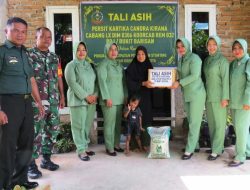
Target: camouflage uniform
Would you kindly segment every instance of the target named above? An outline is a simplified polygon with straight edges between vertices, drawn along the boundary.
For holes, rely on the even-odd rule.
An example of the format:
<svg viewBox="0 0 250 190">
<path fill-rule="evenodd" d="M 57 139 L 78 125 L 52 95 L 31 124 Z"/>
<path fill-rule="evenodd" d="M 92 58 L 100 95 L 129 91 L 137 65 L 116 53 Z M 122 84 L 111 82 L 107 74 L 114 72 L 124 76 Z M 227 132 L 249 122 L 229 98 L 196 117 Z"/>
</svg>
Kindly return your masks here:
<svg viewBox="0 0 250 190">
<path fill-rule="evenodd" d="M 45 52 L 40 51 L 37 47 L 29 49 L 30 60 L 32 64 L 34 71 L 34 76 L 37 82 L 38 87 L 40 95 L 45 111 L 45 116 L 42 118 L 39 117 L 39 111 L 34 102 L 33 103 L 34 115 L 35 129 L 35 133 L 34 148 L 32 157 L 35 159 L 39 157 L 39 153 L 51 155 L 51 151 L 56 140 L 57 135 L 59 131 L 59 113 L 58 109 L 59 101 L 58 78 L 58 57 L 56 54 L 49 51 Z"/>
</svg>

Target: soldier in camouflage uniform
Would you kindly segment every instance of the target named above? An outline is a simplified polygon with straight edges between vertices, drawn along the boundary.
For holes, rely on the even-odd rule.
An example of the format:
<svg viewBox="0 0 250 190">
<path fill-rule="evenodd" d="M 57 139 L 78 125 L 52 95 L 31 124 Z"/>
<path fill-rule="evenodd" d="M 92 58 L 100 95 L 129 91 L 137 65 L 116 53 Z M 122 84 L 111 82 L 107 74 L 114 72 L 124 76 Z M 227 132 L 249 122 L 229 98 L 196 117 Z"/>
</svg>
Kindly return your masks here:
<svg viewBox="0 0 250 190">
<path fill-rule="evenodd" d="M 33 152 L 33 158 L 29 168 L 28 175 L 30 178 L 35 179 L 41 177 L 42 173 L 38 169 L 35 160 L 39 157 L 39 153 L 42 152 L 43 158 L 40 167 L 52 171 L 57 170 L 60 166 L 50 161 L 51 153 L 52 149 L 57 137 L 59 124 L 59 114 L 58 107 L 64 108 L 64 98 L 62 78 L 62 71 L 58 67 L 59 60 L 57 55 L 49 51 L 49 47 L 52 41 L 51 32 L 48 28 L 42 27 L 36 30 L 36 47 L 29 50 L 30 60 L 33 66 L 35 78 L 37 82 L 41 98 L 45 111 L 45 115 L 43 118 L 39 117 L 39 113 L 36 105 L 33 101 L 34 114 L 35 128 L 35 136 Z"/>
</svg>

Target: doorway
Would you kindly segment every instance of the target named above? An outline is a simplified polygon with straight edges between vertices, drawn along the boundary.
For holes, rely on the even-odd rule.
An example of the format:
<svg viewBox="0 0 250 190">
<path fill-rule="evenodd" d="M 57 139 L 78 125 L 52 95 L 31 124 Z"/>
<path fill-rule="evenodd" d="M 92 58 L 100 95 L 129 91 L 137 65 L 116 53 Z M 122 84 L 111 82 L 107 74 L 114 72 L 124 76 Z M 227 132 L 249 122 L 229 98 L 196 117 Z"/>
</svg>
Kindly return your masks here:
<svg viewBox="0 0 250 190">
<path fill-rule="evenodd" d="M 46 9 L 46 19 L 47 27 L 51 29 L 52 35 L 52 44 L 50 48 L 50 51 L 55 52 L 59 57 L 63 73 L 67 64 L 68 63 L 72 60 L 74 56 L 73 53 L 73 44 L 77 42 L 79 42 L 79 14 L 78 7 L 76 6 L 47 6 Z M 67 97 L 67 91 L 68 87 L 64 77 L 63 76 L 64 90 L 65 97 Z M 67 98 L 64 100 L 67 101 Z M 67 107 L 67 103 L 66 101 L 66 105 Z"/>
<path fill-rule="evenodd" d="M 185 36 L 191 43 L 192 51 L 200 56 L 203 62 L 204 60 L 208 54 L 207 55 L 206 45 L 206 41 L 208 37 L 212 35 L 216 35 L 216 5 L 209 5 L 205 4 L 199 5 L 199 4 L 194 5 L 188 4 L 190 5 L 185 5 Z"/>
</svg>

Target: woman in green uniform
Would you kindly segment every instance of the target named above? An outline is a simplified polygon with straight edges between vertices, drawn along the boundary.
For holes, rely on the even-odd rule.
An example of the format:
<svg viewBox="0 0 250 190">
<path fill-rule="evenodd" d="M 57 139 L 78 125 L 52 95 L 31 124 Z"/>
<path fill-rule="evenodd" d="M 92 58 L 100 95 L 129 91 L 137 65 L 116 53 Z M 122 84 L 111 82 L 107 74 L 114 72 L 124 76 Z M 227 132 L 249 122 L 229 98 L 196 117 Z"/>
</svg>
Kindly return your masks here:
<svg viewBox="0 0 250 190">
<path fill-rule="evenodd" d="M 229 97 L 229 64 L 226 58 L 222 55 L 220 50 L 221 42 L 220 38 L 217 36 L 212 36 L 208 38 L 206 45 L 209 55 L 205 60 L 203 70 L 205 75 L 206 83 L 205 85 L 206 89 L 206 110 L 208 122 L 211 144 L 211 153 L 208 157 L 208 160 L 216 160 L 222 153 L 224 146 L 225 133 L 227 116 L 227 108 Z"/>
<path fill-rule="evenodd" d="M 121 127 L 122 111 L 123 105 L 127 96 L 127 92 L 126 83 L 123 66 L 116 61 L 118 54 L 118 48 L 117 44 L 113 43 L 109 43 L 105 45 L 104 52 L 106 58 L 101 62 L 97 66 L 97 73 L 100 92 L 100 104 L 102 109 L 104 121 L 104 134 L 106 150 L 107 154 L 111 156 L 116 156 L 116 152 L 123 152 L 124 150 L 120 148 L 120 139 Z"/>
<path fill-rule="evenodd" d="M 65 69 L 65 78 L 69 88 L 67 93 L 68 105 L 70 107 L 71 127 L 74 142 L 77 148 L 78 157 L 82 160 L 85 161 L 91 160 L 89 156 L 96 154 L 92 151 L 88 151 L 88 143 L 90 142 L 89 138 L 89 134 L 93 121 L 96 109 L 97 95 L 96 75 L 90 63 L 86 62 L 87 50 L 85 43 L 81 42 L 74 46 L 74 51 L 76 58 L 69 63 L 67 65 Z"/>
<path fill-rule="evenodd" d="M 250 151 L 246 149 L 247 142 L 249 138 L 250 113 L 250 61 L 249 56 L 247 53 L 247 42 L 243 39 L 238 39 L 234 41 L 232 48 L 232 52 L 235 59 L 231 62 L 229 75 L 230 77 L 230 101 L 229 105 L 230 105 L 233 122 L 234 127 L 236 135 L 236 143 L 235 147 L 236 153 L 234 160 L 229 163 L 229 167 L 236 167 L 244 163 L 246 156 L 249 156 Z"/>
<path fill-rule="evenodd" d="M 179 79 L 173 84 L 172 88 L 177 88 L 181 86 L 184 98 L 184 108 L 187 114 L 187 118 L 189 122 L 189 128 L 188 139 L 184 154 L 181 159 L 186 160 L 191 158 L 198 142 L 202 117 L 205 104 L 206 94 L 204 86 L 201 77 L 201 70 L 202 62 L 198 55 L 192 53 L 190 48 L 190 44 L 187 39 L 181 38 L 176 41 L 176 46 L 178 54 L 180 58 L 178 62 L 178 68 L 177 68 Z"/>
</svg>

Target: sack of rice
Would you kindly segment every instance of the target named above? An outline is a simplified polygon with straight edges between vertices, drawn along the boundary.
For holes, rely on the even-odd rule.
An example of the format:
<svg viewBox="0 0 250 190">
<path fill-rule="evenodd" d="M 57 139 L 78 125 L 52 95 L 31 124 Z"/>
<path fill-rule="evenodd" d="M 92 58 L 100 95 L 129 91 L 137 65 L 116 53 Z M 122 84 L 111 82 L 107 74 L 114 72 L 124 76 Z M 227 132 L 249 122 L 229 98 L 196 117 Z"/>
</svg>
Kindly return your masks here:
<svg viewBox="0 0 250 190">
<path fill-rule="evenodd" d="M 150 152 L 148 156 L 148 158 L 160 159 L 169 158 L 170 158 L 169 149 L 169 142 L 170 130 L 171 130 L 169 126 L 166 126 L 162 127 L 148 127 L 147 130 L 151 138 L 150 147 Z"/>
</svg>

